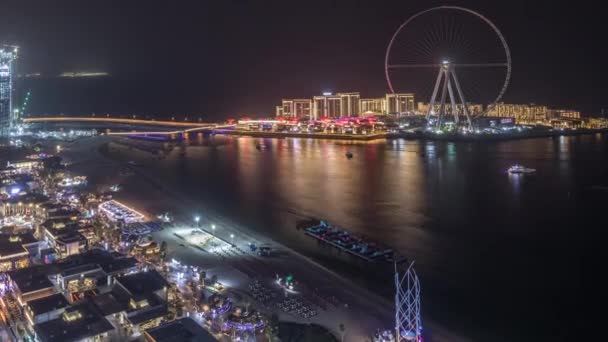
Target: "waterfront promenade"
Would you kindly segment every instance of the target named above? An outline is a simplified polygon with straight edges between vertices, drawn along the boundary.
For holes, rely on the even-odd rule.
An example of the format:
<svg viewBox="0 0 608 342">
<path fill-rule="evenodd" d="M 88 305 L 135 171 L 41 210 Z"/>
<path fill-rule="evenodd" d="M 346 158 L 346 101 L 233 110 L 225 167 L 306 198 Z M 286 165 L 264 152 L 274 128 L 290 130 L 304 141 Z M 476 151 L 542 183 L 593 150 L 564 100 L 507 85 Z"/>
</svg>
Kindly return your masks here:
<svg viewBox="0 0 608 342">
<path fill-rule="evenodd" d="M 439 134 L 431 132 L 388 132 L 365 134 L 312 133 L 284 132 L 255 131 L 231 129 L 221 130 L 216 130 L 217 134 L 223 134 L 241 136 L 247 136 L 267 138 L 304 138 L 366 141 L 391 138 L 396 139 L 401 138 L 412 139 L 447 141 L 482 142 L 503 141 L 564 136 L 571 136 L 600 133 L 607 133 L 608 129 L 583 129 L 568 129 L 562 130 L 558 129 L 533 131 L 515 132 L 511 132 L 499 134 Z"/>
</svg>

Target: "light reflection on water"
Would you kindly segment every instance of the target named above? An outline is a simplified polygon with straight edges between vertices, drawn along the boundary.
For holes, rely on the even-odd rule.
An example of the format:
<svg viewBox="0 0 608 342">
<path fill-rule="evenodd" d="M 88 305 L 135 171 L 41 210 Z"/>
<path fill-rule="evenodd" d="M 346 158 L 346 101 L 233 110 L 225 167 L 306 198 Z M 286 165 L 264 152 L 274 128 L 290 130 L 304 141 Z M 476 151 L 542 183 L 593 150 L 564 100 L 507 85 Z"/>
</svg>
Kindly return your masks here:
<svg viewBox="0 0 608 342">
<path fill-rule="evenodd" d="M 570 240 L 566 245 L 563 237 L 577 234 L 574 222 L 597 205 L 585 196 L 575 196 L 589 185 L 606 185 L 607 160 L 597 157 L 607 155 L 607 142 L 605 137 L 594 135 L 582 137 L 564 137 L 481 144 L 407 140 L 402 139 L 355 142 L 298 139 L 216 138 L 219 146 L 211 149 L 199 140 L 187 147 L 187 158 L 181 157 L 175 152 L 149 166 L 170 182 L 185 177 L 189 181 L 177 184 L 185 192 L 213 205 L 223 213 L 329 265 L 336 264 L 341 271 L 358 274 L 364 282 L 366 272 L 381 271 L 338 254 L 331 249 L 321 248 L 294 228 L 296 220 L 311 217 L 326 219 L 353 232 L 390 245 L 409 258 L 415 260 L 425 293 L 425 312 L 440 321 L 462 324 L 467 329 L 501 330 L 499 322 L 513 320 L 514 314 L 520 315 L 519 330 L 537 329 L 531 325 L 543 299 L 562 295 L 564 288 L 547 288 L 546 283 L 563 283 L 561 271 L 543 266 L 559 258 L 565 268 L 579 263 Z M 537 169 L 534 176 L 510 175 L 505 171 L 514 163 Z M 526 290 L 516 291 L 521 285 L 510 273 L 526 278 Z M 561 248 L 568 248 L 574 256 L 566 261 L 561 256 Z M 530 307 L 529 314 L 523 313 L 517 304 L 524 300 Z M 255 148 L 256 141 L 266 146 L 260 152 Z M 439 298 L 449 298 L 450 308 L 446 311 L 446 301 Z M 352 160 L 345 157 L 347 151 L 354 153 Z M 458 317 L 470 317 L 468 325 Z M 551 308 L 559 312 L 564 308 Z M 379 281 L 385 285 L 391 281 Z"/>
</svg>

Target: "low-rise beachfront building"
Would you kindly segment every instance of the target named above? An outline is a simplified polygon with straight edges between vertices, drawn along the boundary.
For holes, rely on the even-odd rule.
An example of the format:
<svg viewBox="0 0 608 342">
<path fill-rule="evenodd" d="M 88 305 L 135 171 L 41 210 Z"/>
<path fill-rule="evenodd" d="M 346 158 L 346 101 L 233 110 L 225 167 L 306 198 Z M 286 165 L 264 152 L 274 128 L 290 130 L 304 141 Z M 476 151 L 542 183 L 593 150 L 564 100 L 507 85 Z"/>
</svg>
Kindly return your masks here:
<svg viewBox="0 0 608 342">
<path fill-rule="evenodd" d="M 88 295 L 93 295 L 101 291 L 105 288 L 109 288 L 111 281 L 111 277 L 104 272 L 100 265 L 92 263 L 89 263 L 69 268 L 64 270 L 56 276 L 56 284 L 58 284 L 59 290 L 64 293 L 69 302 L 72 303 L 78 302 Z"/>
<path fill-rule="evenodd" d="M 31 326 L 52 320 L 60 317 L 70 305 L 64 295 L 60 293 L 56 293 L 49 296 L 29 301 L 24 308 L 25 315 L 30 325 Z"/>
<path fill-rule="evenodd" d="M 53 244 L 57 257 L 62 258 L 82 253 L 87 249 L 88 243 L 86 238 L 81 234 L 77 231 L 69 230 L 63 233 L 62 233 L 55 238 Z"/>
<path fill-rule="evenodd" d="M 108 341 L 112 340 L 111 335 L 115 330 L 113 325 L 102 315 L 101 315 L 92 302 L 86 301 L 82 303 L 68 308 L 62 313 L 60 317 L 41 323 L 35 325 L 34 330 L 36 335 L 36 339 L 42 342 L 86 341 L 87 342 Z"/>
<path fill-rule="evenodd" d="M 42 228 L 44 238 L 48 244 L 55 252 L 55 258 L 59 259 L 84 252 L 87 248 L 87 239 L 77 231 L 78 227 L 77 223 L 70 220 L 48 220 L 43 223 Z"/>
<path fill-rule="evenodd" d="M 80 295 L 88 290 L 109 288 L 113 283 L 115 278 L 138 271 L 136 258 L 128 257 L 116 252 L 110 252 L 98 249 L 94 249 L 81 254 L 71 256 L 64 259 L 59 262 L 46 265 L 37 265 L 7 272 L 5 287 L 11 289 L 17 300 L 23 304 L 31 300 L 44 297 L 60 291 L 72 302 L 80 300 L 80 296 L 74 297 L 75 294 Z M 74 282 L 75 278 L 79 281 Z"/>
<path fill-rule="evenodd" d="M 186 317 L 169 322 L 154 328 L 149 329 L 144 332 L 144 338 L 146 342 L 215 342 L 218 340 L 203 328 L 190 317 Z"/>
<path fill-rule="evenodd" d="M 23 215 L 37 217 L 43 217 L 44 213 L 44 209 L 40 206 L 50 200 L 46 195 L 35 193 L 12 197 L 1 202 L 0 203 L 0 217 L 8 217 L 16 215 Z"/>
<path fill-rule="evenodd" d="M 57 292 L 54 285 L 49 279 L 48 274 L 49 270 L 46 266 L 38 265 L 7 272 L 7 278 L 6 280 L 8 284 L 7 288 L 12 290 L 10 294 L 16 299 L 18 303 L 22 306 L 29 301 L 49 296 Z"/>
<path fill-rule="evenodd" d="M 145 219 L 145 215 L 139 212 L 134 209 L 129 207 L 124 204 L 114 200 L 112 200 L 105 202 L 101 203 L 98 207 L 100 213 L 101 213 L 111 221 L 114 222 L 120 222 L 128 224 L 139 222 L 143 222 Z"/>
<path fill-rule="evenodd" d="M 0 234 L 0 272 L 4 272 L 27 267 L 31 264 L 32 258 L 38 254 L 39 246 L 40 242 L 30 233 L 16 235 L 12 234 Z"/>
<path fill-rule="evenodd" d="M 121 321 L 125 322 L 125 326 L 132 334 L 141 335 L 146 330 L 158 326 L 166 317 L 168 313 L 167 300 L 167 293 L 168 283 L 156 270 L 137 273 L 123 276 L 116 279 L 112 292 L 116 299 L 126 305 L 126 309 L 122 314 Z"/>
<path fill-rule="evenodd" d="M 6 167 L 0 170 L 0 175 L 3 176 L 24 174 L 28 174 L 38 170 L 42 169 L 43 165 L 42 160 L 24 159 L 25 160 L 12 161 L 8 161 Z"/>
</svg>

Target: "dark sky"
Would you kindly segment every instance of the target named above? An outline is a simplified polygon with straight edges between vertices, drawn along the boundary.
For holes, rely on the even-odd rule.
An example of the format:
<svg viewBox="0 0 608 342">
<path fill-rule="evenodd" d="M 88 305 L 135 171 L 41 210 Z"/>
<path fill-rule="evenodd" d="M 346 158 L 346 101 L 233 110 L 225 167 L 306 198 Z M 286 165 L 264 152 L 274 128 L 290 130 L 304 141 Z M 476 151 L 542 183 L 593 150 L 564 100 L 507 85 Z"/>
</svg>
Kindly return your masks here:
<svg viewBox="0 0 608 342">
<path fill-rule="evenodd" d="M 511 102 L 535 102 L 557 107 L 576 108 L 590 114 L 608 106 L 605 96 L 607 72 L 599 62 L 605 57 L 606 22 L 601 5 L 553 1 L 346 1 L 233 1 L 229 0 L 195 1 L 1 0 L 0 41 L 21 45 L 20 73 L 39 72 L 52 76 L 64 71 L 103 70 L 112 74 L 112 80 L 86 85 L 69 86 L 70 92 L 85 91 L 93 94 L 67 96 L 56 89 L 46 91 L 29 80 L 27 87 L 37 89 L 32 99 L 39 111 L 76 110 L 89 111 L 169 113 L 201 113 L 213 117 L 243 114 L 272 114 L 274 106 L 283 97 L 310 97 L 323 91 L 361 91 L 363 96 L 377 96 L 387 91 L 383 67 L 385 49 L 391 36 L 402 21 L 418 11 L 439 4 L 461 5 L 475 9 L 494 21 L 509 42 L 513 59 L 513 78 L 504 101 Z M 91 103 L 74 105 L 78 100 Z"/>
</svg>

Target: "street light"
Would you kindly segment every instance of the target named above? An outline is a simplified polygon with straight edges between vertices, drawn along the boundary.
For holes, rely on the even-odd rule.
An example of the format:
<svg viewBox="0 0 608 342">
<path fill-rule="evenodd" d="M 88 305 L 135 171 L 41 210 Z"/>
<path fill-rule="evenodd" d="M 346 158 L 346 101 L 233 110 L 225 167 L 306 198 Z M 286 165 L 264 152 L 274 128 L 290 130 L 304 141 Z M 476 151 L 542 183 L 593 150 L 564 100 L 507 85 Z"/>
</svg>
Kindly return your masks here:
<svg viewBox="0 0 608 342">
<path fill-rule="evenodd" d="M 194 219 L 196 223 L 197 227 L 199 227 L 200 218 L 201 217 L 197 215 L 197 216 L 194 217 Z"/>
<path fill-rule="evenodd" d="M 232 245 L 234 246 L 234 234 L 230 234 L 231 240 Z"/>
<path fill-rule="evenodd" d="M 215 231 L 216 227 L 215 224 L 213 224 L 211 225 L 212 231 L 212 233 L 214 237 L 216 237 L 215 235 Z"/>
</svg>

